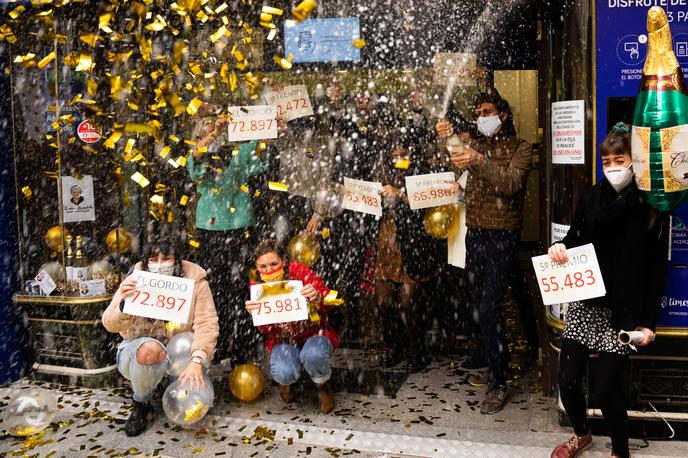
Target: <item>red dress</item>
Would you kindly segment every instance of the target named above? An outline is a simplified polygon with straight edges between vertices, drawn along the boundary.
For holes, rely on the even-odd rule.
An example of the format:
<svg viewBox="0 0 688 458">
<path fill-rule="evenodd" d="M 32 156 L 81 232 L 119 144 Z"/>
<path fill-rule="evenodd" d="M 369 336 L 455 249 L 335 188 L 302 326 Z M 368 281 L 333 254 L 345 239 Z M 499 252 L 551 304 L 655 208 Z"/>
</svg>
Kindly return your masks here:
<svg viewBox="0 0 688 458">
<path fill-rule="evenodd" d="M 285 329 L 282 324 L 275 324 L 258 326 L 259 331 L 266 335 L 266 347 L 268 351 L 272 351 L 273 347 L 281 342 L 292 342 L 299 346 L 303 345 L 307 339 L 315 335 L 322 335 L 328 337 L 335 349 L 340 345 L 340 339 L 337 333 L 330 324 L 327 315 L 327 307 L 322 303 L 318 308 L 318 313 L 320 317 L 320 322 L 312 322 L 309 320 L 287 323 L 288 327 Z M 292 280 L 301 281 L 304 286 L 310 284 L 319 292 L 322 298 L 326 297 L 330 290 L 318 276 L 311 269 L 304 265 L 297 262 L 291 261 L 288 268 L 288 276 L 283 280 Z M 251 284 L 258 284 L 261 282 L 251 282 Z"/>
</svg>

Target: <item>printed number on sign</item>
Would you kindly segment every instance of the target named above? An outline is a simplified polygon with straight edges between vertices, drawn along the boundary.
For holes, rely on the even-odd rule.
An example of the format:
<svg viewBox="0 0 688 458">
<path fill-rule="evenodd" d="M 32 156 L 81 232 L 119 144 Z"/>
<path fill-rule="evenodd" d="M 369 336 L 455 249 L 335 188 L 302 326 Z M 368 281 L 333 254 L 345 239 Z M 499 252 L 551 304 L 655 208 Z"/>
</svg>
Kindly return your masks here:
<svg viewBox="0 0 688 458">
<path fill-rule="evenodd" d="M 250 122 L 240 121 L 231 121 L 233 133 L 241 132 L 245 132 L 249 131 L 252 132 L 264 130 L 269 130 L 272 126 L 274 120 L 271 119 L 267 120 L 251 120 Z"/>
<path fill-rule="evenodd" d="M 297 98 L 299 99 L 294 99 L 287 102 L 285 108 L 280 104 L 277 105 L 278 111 L 278 115 L 282 116 L 285 112 L 290 111 L 307 108 L 309 104 L 305 98 Z"/>
<path fill-rule="evenodd" d="M 429 191 L 415 192 L 413 193 L 412 198 L 415 201 L 425 201 L 431 199 L 435 199 L 447 197 L 451 197 L 453 193 L 453 189 L 438 189 L 436 190 L 434 189 Z"/>
<path fill-rule="evenodd" d="M 361 202 L 373 207 L 379 207 L 378 199 L 374 197 L 362 195 L 358 195 L 348 190 L 346 197 L 350 202 L 356 203 Z"/>
<path fill-rule="evenodd" d="M 178 305 L 177 311 L 181 310 L 186 302 L 186 299 L 162 295 L 157 295 L 157 298 L 151 298 L 151 294 L 147 292 L 137 290 L 132 302 L 136 303 L 137 301 L 142 305 L 146 306 L 162 308 L 169 310 L 175 309 Z M 140 298 L 140 301 L 137 300 Z"/>
<path fill-rule="evenodd" d="M 298 297 L 293 299 L 287 298 L 283 300 L 277 300 L 271 305 L 269 301 L 257 302 L 258 308 L 256 314 L 261 316 L 261 314 L 266 315 L 272 313 L 276 313 L 296 311 L 301 310 L 301 301 Z"/>
<path fill-rule="evenodd" d="M 561 289 L 572 288 L 580 288 L 584 286 L 589 286 L 595 284 L 596 282 L 593 271 L 591 270 L 587 270 L 583 272 L 576 272 L 572 274 L 567 274 L 562 285 L 559 284 L 555 275 L 548 278 L 541 278 L 541 282 L 545 292 L 558 291 Z"/>
</svg>

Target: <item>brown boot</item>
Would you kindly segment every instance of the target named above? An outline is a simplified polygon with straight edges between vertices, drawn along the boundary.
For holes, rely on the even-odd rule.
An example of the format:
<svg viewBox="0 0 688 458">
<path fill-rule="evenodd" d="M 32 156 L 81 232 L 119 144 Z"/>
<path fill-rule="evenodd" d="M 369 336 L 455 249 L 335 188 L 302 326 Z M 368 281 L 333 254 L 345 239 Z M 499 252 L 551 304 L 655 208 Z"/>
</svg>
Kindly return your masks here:
<svg viewBox="0 0 688 458">
<path fill-rule="evenodd" d="M 290 403 L 294 401 L 295 400 L 295 396 L 292 390 L 291 389 L 290 385 L 279 385 L 279 390 L 280 396 L 285 403 Z"/>
<path fill-rule="evenodd" d="M 321 413 L 327 414 L 333 411 L 335 403 L 334 397 L 331 389 L 329 381 L 321 384 L 317 384 L 319 401 L 319 409 Z"/>
</svg>

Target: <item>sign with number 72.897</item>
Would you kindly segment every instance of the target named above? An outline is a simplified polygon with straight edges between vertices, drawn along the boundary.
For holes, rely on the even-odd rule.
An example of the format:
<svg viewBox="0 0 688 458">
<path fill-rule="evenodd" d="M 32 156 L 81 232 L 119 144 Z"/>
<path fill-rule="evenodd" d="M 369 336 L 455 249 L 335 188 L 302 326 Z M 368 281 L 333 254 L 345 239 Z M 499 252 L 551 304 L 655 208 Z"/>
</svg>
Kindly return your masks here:
<svg viewBox="0 0 688 458">
<path fill-rule="evenodd" d="M 183 324 L 188 323 L 195 284 L 194 279 L 158 274 L 139 270 L 135 270 L 132 274 L 137 280 L 136 290 L 126 298 L 123 312 L 127 314 Z"/>
</svg>

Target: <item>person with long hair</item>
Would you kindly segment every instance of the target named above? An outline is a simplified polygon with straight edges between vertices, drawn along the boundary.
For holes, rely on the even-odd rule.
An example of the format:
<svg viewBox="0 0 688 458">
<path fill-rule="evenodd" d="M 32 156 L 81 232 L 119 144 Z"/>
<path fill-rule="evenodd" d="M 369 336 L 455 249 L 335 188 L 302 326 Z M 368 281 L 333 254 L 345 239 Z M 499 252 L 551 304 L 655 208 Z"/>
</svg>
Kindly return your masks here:
<svg viewBox="0 0 688 458">
<path fill-rule="evenodd" d="M 303 286 L 299 293 L 307 299 L 309 310 L 309 319 L 301 321 L 260 326 L 259 331 L 266 335 L 266 347 L 270 354 L 271 377 L 279 384 L 280 397 L 287 403 L 294 401 L 295 395 L 292 387 L 299 379 L 303 368 L 317 387 L 319 400 L 319 408 L 322 413 L 329 413 L 334 409 L 335 401 L 330 384 L 332 352 L 339 346 L 340 341 L 337 333 L 330 324 L 327 315 L 327 307 L 323 302 L 330 290 L 318 276 L 306 266 L 289 259 L 282 247 L 273 239 L 265 239 L 257 247 L 254 255 L 257 278 L 250 284 L 257 284 L 293 280 L 301 281 Z M 246 309 L 250 314 L 260 306 L 249 299 L 246 303 Z"/>
<path fill-rule="evenodd" d="M 134 270 L 145 271 L 167 276 L 189 278 L 195 281 L 189 317 L 186 323 L 169 326 L 167 322 L 128 314 L 123 312 L 125 300 L 136 293 L 137 281 L 133 272 L 122 282 L 102 317 L 102 323 L 108 332 L 119 333 L 123 339 L 117 349 L 117 367 L 122 376 L 131 381 L 133 393 L 133 409 L 123 428 L 128 436 L 137 436 L 145 430 L 152 410 L 149 403 L 165 378 L 170 361 L 167 354 L 166 345 L 175 334 L 189 331 L 193 332 L 191 360 L 180 376 L 181 380 L 193 387 L 203 385 L 202 369 L 212 361 L 219 332 L 219 325 L 211 290 L 207 281 L 205 270 L 193 263 L 183 260 L 180 247 L 172 238 L 155 234 L 144 248 L 141 260 L 135 265 Z"/>
</svg>

